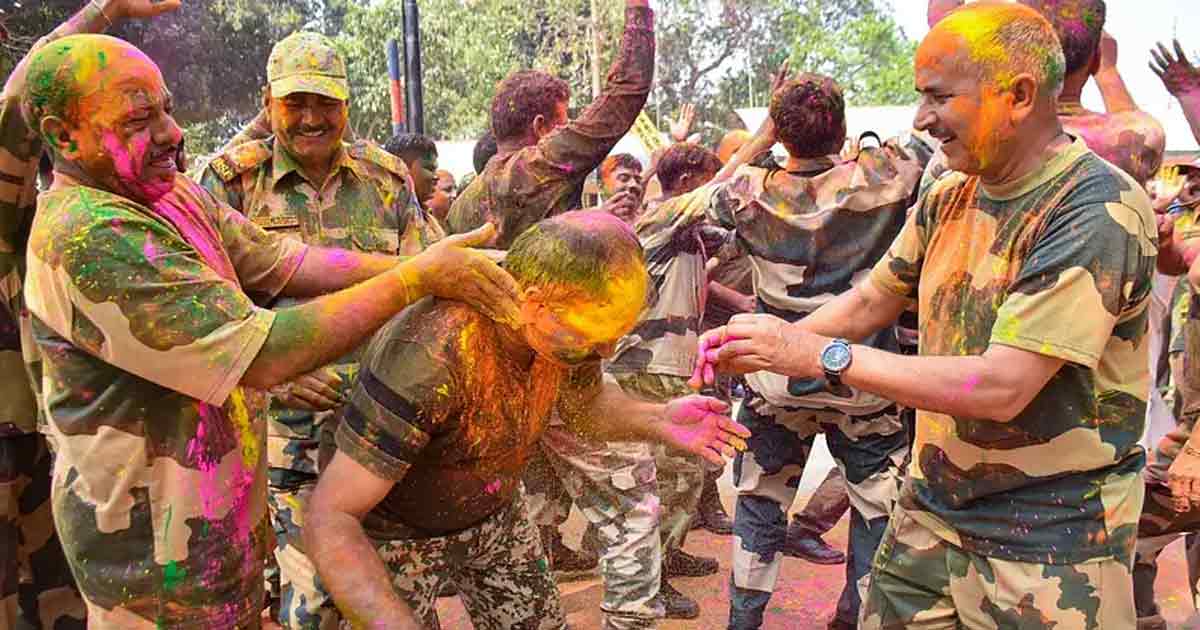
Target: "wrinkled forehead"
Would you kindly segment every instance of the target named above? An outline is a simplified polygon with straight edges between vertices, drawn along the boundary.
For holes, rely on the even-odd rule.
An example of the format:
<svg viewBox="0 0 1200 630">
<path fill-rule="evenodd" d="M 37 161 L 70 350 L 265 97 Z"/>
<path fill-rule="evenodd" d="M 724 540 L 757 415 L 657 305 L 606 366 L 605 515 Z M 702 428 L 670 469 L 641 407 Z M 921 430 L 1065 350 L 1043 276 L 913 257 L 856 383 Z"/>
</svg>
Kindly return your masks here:
<svg viewBox="0 0 1200 630">
<path fill-rule="evenodd" d="M 169 100 L 170 96 L 160 71 L 156 64 L 140 50 L 123 42 L 106 40 L 94 43 L 74 51 L 69 80 L 76 85 L 81 103 L 96 104 L 118 104 L 126 108 L 148 107 Z"/>
<path fill-rule="evenodd" d="M 978 69 L 968 53 L 968 43 L 964 37 L 952 32 L 935 28 L 926 37 L 918 47 L 914 60 L 917 88 L 924 89 L 942 84 L 953 83 L 965 77 L 973 79 L 978 76 Z"/>
</svg>

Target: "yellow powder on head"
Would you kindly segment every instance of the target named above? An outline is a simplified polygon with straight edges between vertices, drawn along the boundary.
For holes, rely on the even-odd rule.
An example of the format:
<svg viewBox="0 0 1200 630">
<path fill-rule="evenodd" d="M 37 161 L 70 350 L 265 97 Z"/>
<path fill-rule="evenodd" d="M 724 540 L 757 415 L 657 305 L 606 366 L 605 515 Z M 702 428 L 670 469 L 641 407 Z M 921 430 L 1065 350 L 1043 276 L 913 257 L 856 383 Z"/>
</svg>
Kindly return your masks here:
<svg viewBox="0 0 1200 630">
<path fill-rule="evenodd" d="M 644 307 L 648 283 L 648 277 L 643 266 L 632 264 L 614 270 L 605 285 L 605 297 L 602 302 L 594 298 L 580 298 L 573 304 L 567 304 L 560 314 L 563 322 L 595 343 L 601 343 L 614 341 L 627 333 L 637 321 Z"/>
</svg>

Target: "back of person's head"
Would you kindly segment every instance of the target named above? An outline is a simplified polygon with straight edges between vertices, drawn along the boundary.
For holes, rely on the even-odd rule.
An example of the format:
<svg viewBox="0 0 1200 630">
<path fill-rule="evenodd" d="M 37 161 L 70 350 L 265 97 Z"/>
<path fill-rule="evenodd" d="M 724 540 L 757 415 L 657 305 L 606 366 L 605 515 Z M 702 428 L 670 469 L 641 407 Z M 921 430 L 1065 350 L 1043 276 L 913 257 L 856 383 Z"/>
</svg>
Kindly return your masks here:
<svg viewBox="0 0 1200 630">
<path fill-rule="evenodd" d="M 427 136 L 417 133 L 405 132 L 392 136 L 384 145 L 383 149 L 409 163 L 426 157 L 436 157 L 438 153 L 435 142 Z"/>
<path fill-rule="evenodd" d="M 611 279 L 631 272 L 646 275 L 642 248 L 635 233 L 626 223 L 605 211 L 585 210 L 564 213 L 537 223 L 516 238 L 507 252 L 504 266 L 522 288 L 535 286 L 562 290 L 563 295 L 569 294 L 600 298 L 607 294 Z"/>
<path fill-rule="evenodd" d="M 657 165 L 657 174 L 665 192 L 678 194 L 692 190 L 706 183 L 721 169 L 722 165 L 716 154 L 704 146 L 694 143 L 679 143 L 671 146 L 661 155 Z"/>
<path fill-rule="evenodd" d="M 1016 77 L 1025 74 L 1033 77 L 1041 94 L 1056 97 L 1062 90 L 1065 73 L 1064 52 L 1052 25 L 1044 16 L 1034 9 L 1017 3 L 985 0 L 969 4 L 949 14 L 934 27 L 918 49 L 918 63 L 925 56 L 945 57 L 947 53 L 942 47 L 943 37 L 950 35 L 957 38 L 958 53 L 965 57 L 981 83 L 1008 89 Z"/>
<path fill-rule="evenodd" d="M 601 178 L 605 178 L 618 168 L 623 168 L 634 171 L 640 175 L 643 169 L 641 162 L 634 156 L 628 153 L 611 154 L 603 160 L 599 168 L 599 174 Z"/>
<path fill-rule="evenodd" d="M 804 73 L 790 79 L 772 95 L 769 107 L 769 113 L 777 129 L 778 139 L 792 156 L 802 158 L 823 156 L 838 153 L 844 144 L 846 133 L 844 97 L 841 88 L 832 78 L 820 74 Z"/>
<path fill-rule="evenodd" d="M 1069 76 L 1083 70 L 1090 70 L 1094 59 L 1098 59 L 1098 51 L 1106 20 L 1106 4 L 1104 0 L 1019 0 L 1024 4 L 1038 11 L 1050 22 L 1061 44 L 1065 58 L 1065 73 Z"/>
<path fill-rule="evenodd" d="M 556 118 L 556 109 L 569 101 L 570 94 L 567 82 L 540 71 L 527 70 L 513 73 L 499 83 L 491 105 L 491 130 L 498 142 L 522 138 L 527 135 L 536 117 L 540 115 L 549 120 Z"/>
<path fill-rule="evenodd" d="M 479 138 L 474 146 L 472 156 L 475 173 L 482 173 L 487 164 L 498 152 L 498 148 L 496 138 L 490 129 Z"/>
</svg>

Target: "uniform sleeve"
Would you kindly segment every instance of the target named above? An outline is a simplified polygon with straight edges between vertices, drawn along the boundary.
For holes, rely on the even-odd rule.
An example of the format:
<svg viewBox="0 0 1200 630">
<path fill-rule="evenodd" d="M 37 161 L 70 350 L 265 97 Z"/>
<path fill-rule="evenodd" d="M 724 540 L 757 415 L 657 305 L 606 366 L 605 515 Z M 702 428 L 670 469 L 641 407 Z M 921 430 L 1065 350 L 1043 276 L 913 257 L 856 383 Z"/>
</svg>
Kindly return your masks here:
<svg viewBox="0 0 1200 630">
<path fill-rule="evenodd" d="M 203 169 L 197 182 L 217 200 L 237 210 L 243 211 L 244 197 L 239 184 L 235 182 L 226 182 L 219 177 L 209 161 Z"/>
<path fill-rule="evenodd" d="M 24 267 L 25 246 L 36 203 L 35 185 L 38 161 L 42 150 L 42 143 L 26 124 L 15 96 L 0 98 L 0 299 L 0 309 L 8 310 L 8 314 L 15 322 L 21 310 L 20 290 Z"/>
<path fill-rule="evenodd" d="M 918 297 L 918 286 L 929 234 L 933 230 L 929 221 L 931 198 L 927 193 L 908 214 L 905 224 L 885 255 L 875 266 L 870 273 L 870 280 L 878 288 L 886 292 L 915 302 Z"/>
<path fill-rule="evenodd" d="M 269 299 L 279 295 L 301 264 L 309 247 L 297 240 L 279 233 L 268 232 L 241 213 L 225 204 L 218 202 L 219 213 L 218 222 L 222 240 L 243 288 L 258 299 Z"/>
<path fill-rule="evenodd" d="M 652 84 L 655 56 L 654 13 L 646 8 L 627 8 L 625 12 L 625 26 L 619 51 L 609 71 L 605 87 L 598 98 L 582 112 L 578 118 L 542 140 L 539 145 L 542 154 L 550 165 L 560 169 L 566 166 L 581 177 L 598 166 L 620 139 L 629 131 L 645 104 Z"/>
<path fill-rule="evenodd" d="M 240 287 L 208 266 L 198 252 L 166 224 L 116 202 L 94 198 L 84 190 L 72 200 L 56 200 L 68 207 L 43 206 L 40 211 L 63 223 L 35 231 L 31 240 L 26 298 L 29 310 L 58 334 L 77 347 L 118 368 L 169 389 L 220 406 L 239 382 L 265 341 L 276 316 L 271 311 L 257 308 Z"/>
<path fill-rule="evenodd" d="M 1122 203 L 1086 205 L 1051 217 L 1014 279 L 992 329 L 991 342 L 1061 359 L 1095 369 L 1118 324 L 1142 313 L 1149 297 L 1151 276 L 1155 259 L 1155 230 L 1148 208 L 1141 212 Z"/>
<path fill-rule="evenodd" d="M 434 431 L 458 407 L 460 389 L 449 367 L 426 345 L 412 341 L 376 339 L 368 353 L 368 358 L 363 364 L 349 404 L 344 408 L 342 420 L 336 432 L 336 443 L 339 450 L 381 478 L 397 482 L 401 480 L 429 442 Z"/>
</svg>

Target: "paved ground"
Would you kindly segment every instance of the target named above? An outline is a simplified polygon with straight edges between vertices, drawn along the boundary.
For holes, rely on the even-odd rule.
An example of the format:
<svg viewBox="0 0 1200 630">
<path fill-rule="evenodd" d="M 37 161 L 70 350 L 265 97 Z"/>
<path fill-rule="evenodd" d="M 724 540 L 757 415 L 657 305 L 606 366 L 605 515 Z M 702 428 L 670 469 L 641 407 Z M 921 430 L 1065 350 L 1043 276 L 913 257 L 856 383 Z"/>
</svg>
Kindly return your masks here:
<svg viewBox="0 0 1200 630">
<path fill-rule="evenodd" d="M 788 557 L 784 563 L 779 587 L 772 600 L 764 624 L 764 630 L 800 630 L 823 629 L 831 617 L 844 580 L 844 565 L 820 566 Z M 701 602 L 702 617 L 692 621 L 668 621 L 659 625 L 662 630 L 704 629 L 717 630 L 725 627 L 728 611 L 731 537 L 720 537 L 698 530 L 692 533 L 685 548 L 689 553 L 718 557 L 722 569 L 717 575 L 706 578 L 679 578 L 672 581 L 678 589 Z M 1186 581 L 1186 572 L 1181 543 L 1176 543 L 1163 552 L 1158 583 L 1159 600 L 1172 629 L 1200 629 L 1200 616 L 1194 616 Z M 597 578 L 560 585 L 571 628 L 582 630 L 600 629 L 599 604 L 603 588 Z M 445 630 L 465 630 L 472 627 L 456 597 L 439 601 L 442 626 Z M 810 492 L 833 464 L 823 446 L 819 442 L 801 487 L 802 493 Z M 844 518 L 828 537 L 829 544 L 845 549 L 848 519 Z M 727 477 L 720 488 L 727 509 L 732 508 L 732 496 Z M 566 527 L 566 536 L 578 535 L 579 523 L 573 520 Z M 802 507 L 807 499 L 805 495 L 797 503 Z"/>
</svg>

